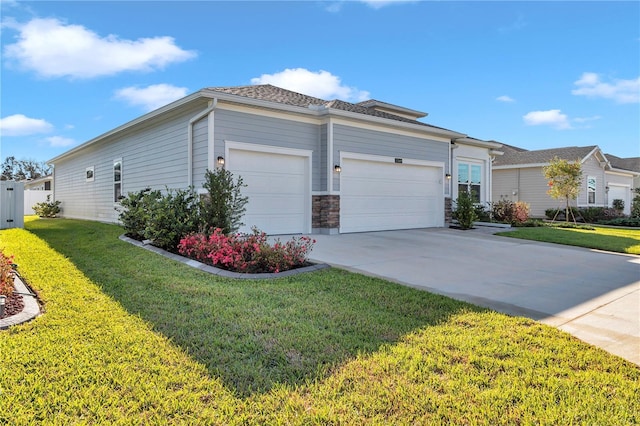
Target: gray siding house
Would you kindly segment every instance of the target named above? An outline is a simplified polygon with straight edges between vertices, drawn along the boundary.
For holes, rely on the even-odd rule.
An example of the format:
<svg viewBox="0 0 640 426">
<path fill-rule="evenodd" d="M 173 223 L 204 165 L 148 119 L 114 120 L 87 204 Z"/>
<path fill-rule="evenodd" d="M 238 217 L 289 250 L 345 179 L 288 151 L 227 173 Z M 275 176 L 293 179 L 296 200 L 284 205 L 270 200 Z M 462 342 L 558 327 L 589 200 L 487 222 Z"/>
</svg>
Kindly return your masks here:
<svg viewBox="0 0 640 426">
<path fill-rule="evenodd" d="M 318 233 L 340 233 L 444 226 L 446 212 L 461 187 L 481 186 L 482 201 L 491 201 L 491 161 L 501 144 L 469 138 L 464 134 L 419 122 L 425 113 L 375 100 L 356 103 L 323 100 L 269 85 L 206 88 L 105 133 L 49 161 L 54 167 L 54 199 L 62 202 L 63 217 L 116 222 L 118 201 L 121 196 L 148 187 L 156 189 L 193 187 L 201 190 L 206 170 L 223 167 L 242 177 L 247 186 L 242 192 L 249 197 L 243 232 L 255 226 L 271 234 Z"/>
<path fill-rule="evenodd" d="M 493 187 L 494 201 L 505 200 L 529 202 L 531 217 L 544 217 L 546 209 L 564 207 L 564 201 L 551 198 L 547 193 L 548 186 L 542 170 L 555 156 L 570 161 L 581 161 L 583 176 L 580 194 L 572 205 L 579 207 L 611 207 L 614 199 L 622 199 L 624 203 L 624 213 L 629 215 L 635 180 L 640 175 L 638 171 L 626 169 L 618 162 L 609 160 L 609 156 L 603 153 L 598 146 L 570 147 L 530 151 L 505 144 L 501 149 L 504 154 L 496 158 L 493 165 Z"/>
</svg>

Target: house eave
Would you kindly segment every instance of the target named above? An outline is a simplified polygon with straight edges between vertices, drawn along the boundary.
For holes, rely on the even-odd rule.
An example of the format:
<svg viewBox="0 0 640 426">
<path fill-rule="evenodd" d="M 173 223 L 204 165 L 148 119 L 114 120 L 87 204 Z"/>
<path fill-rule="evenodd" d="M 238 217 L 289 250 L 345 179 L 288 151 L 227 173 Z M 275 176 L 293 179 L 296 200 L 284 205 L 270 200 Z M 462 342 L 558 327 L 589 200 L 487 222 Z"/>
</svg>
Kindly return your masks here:
<svg viewBox="0 0 640 426">
<path fill-rule="evenodd" d="M 529 164 L 521 164 L 499 165 L 494 165 L 493 168 L 495 170 L 510 169 L 527 168 L 531 168 L 544 167 L 549 165 L 549 163 L 533 163 Z"/>
<path fill-rule="evenodd" d="M 455 143 L 459 143 L 467 145 L 485 148 L 493 149 L 497 149 L 502 147 L 501 143 L 494 141 L 485 141 L 471 138 L 467 137 L 459 137 L 454 140 Z M 500 153 L 496 155 L 502 155 L 501 151 Z"/>
<path fill-rule="evenodd" d="M 341 117 L 371 123 L 380 124 L 397 128 L 408 129 L 451 139 L 466 137 L 467 135 L 449 130 L 435 127 L 426 124 L 422 125 L 384 118 L 348 111 L 327 107 L 323 105 L 314 105 L 306 107 L 284 104 L 276 102 L 223 93 L 203 88 L 202 93 L 208 97 L 214 97 L 221 101 L 225 101 L 239 104 L 280 111 L 282 111 L 316 117 Z"/>
<path fill-rule="evenodd" d="M 99 142 L 106 138 L 129 129 L 163 114 L 176 109 L 195 100 L 203 97 L 202 91 L 198 91 L 155 110 L 152 111 L 126 123 L 81 144 L 45 162 L 49 165 L 54 165 L 62 159 L 73 155 L 79 151 Z"/>
</svg>

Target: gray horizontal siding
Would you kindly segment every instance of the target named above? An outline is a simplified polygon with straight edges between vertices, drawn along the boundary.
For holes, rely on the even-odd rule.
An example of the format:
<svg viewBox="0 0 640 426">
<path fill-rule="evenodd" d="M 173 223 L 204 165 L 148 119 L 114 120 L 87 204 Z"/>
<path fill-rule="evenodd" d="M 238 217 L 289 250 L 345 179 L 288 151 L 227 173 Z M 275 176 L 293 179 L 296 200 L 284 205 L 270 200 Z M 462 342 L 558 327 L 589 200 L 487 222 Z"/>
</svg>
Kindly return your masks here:
<svg viewBox="0 0 640 426">
<path fill-rule="evenodd" d="M 208 118 L 205 117 L 194 124 L 193 133 L 193 150 L 192 154 L 193 158 L 193 171 L 192 182 L 196 188 L 200 188 L 204 180 L 205 173 L 208 168 Z"/>
<path fill-rule="evenodd" d="M 239 112 L 220 109 L 215 112 L 215 136 L 214 159 L 218 156 L 224 156 L 224 140 L 247 143 L 297 149 L 312 150 L 312 190 L 317 191 L 322 190 L 323 184 L 320 172 L 321 166 L 321 146 L 320 126 L 313 124 L 262 116 Z"/>
<path fill-rule="evenodd" d="M 88 146 L 74 155 L 61 160 L 55 164 L 55 198 L 62 202 L 62 216 L 105 221 L 116 221 L 113 199 L 113 160 L 122 158 L 122 190 L 123 194 L 140 190 L 146 187 L 157 189 L 186 187 L 188 181 L 187 170 L 187 131 L 189 119 L 202 110 L 202 105 L 184 109 L 180 114 L 166 115 L 157 118 L 153 121 L 107 138 L 100 142 Z M 95 166 L 95 182 L 85 182 L 85 168 Z"/>
<path fill-rule="evenodd" d="M 335 162 L 339 160 L 341 151 L 401 158 L 441 162 L 447 166 L 449 159 L 449 143 L 421 138 L 394 134 L 390 133 L 358 128 L 344 125 L 335 124 L 333 128 L 333 155 Z M 333 184 L 334 190 L 339 190 L 339 176 L 334 176 Z"/>
</svg>

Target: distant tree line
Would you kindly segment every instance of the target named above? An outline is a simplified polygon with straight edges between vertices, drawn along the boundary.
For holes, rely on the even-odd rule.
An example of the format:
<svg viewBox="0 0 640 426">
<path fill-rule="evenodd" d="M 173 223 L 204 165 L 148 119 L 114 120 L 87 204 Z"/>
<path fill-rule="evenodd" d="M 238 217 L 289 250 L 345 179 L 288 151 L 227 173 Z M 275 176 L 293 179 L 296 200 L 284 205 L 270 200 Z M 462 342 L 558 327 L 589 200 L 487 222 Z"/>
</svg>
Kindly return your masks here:
<svg viewBox="0 0 640 426">
<path fill-rule="evenodd" d="M 23 159 L 19 160 L 12 156 L 8 156 L 2 163 L 0 167 L 1 177 L 0 175 L 0 180 L 18 181 L 30 179 L 37 179 L 49 175 L 51 172 L 51 167 L 43 161 L 39 162 L 32 159 Z"/>
</svg>

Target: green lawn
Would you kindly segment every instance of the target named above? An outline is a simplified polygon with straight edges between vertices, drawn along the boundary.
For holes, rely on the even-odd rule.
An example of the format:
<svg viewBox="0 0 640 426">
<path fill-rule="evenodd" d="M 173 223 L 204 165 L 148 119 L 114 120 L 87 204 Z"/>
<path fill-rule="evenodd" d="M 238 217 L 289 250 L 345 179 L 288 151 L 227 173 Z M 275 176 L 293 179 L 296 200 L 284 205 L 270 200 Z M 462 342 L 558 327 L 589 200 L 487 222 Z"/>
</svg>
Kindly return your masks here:
<svg viewBox="0 0 640 426">
<path fill-rule="evenodd" d="M 640 254 L 640 229 L 605 227 L 601 227 L 595 226 L 595 230 L 591 230 L 575 228 L 564 228 L 544 226 L 545 227 L 521 228 L 507 232 L 497 234 L 502 236 L 569 245 L 616 252 L 634 254 Z"/>
<path fill-rule="evenodd" d="M 210 276 L 118 240 L 121 229 L 112 225 L 70 220 L 33 220 L 26 223 L 27 230 L 0 230 L 0 248 L 15 256 L 21 272 L 45 302 L 45 314 L 29 323 L 0 332 L 0 424 L 420 424 L 636 424 L 640 422 L 640 368 L 550 327 L 526 319 L 511 317 L 381 280 L 333 269 L 281 279 L 261 281 L 238 281 Z"/>
</svg>

